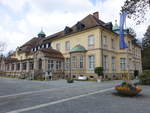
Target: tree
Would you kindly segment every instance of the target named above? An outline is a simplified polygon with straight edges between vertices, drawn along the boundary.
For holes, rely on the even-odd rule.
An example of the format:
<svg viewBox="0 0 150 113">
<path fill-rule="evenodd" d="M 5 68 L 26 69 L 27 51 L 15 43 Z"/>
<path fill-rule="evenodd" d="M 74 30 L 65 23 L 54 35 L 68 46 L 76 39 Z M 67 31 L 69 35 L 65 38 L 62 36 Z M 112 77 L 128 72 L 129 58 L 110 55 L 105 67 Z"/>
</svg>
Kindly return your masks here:
<svg viewBox="0 0 150 113">
<path fill-rule="evenodd" d="M 12 55 L 14 52 L 13 50 L 10 50 L 7 54 L 6 56 L 8 57 Z"/>
<path fill-rule="evenodd" d="M 129 30 L 129 34 L 133 36 L 135 38 L 136 37 L 136 33 L 133 28 L 129 27 L 128 30 Z"/>
<path fill-rule="evenodd" d="M 149 25 L 145 34 L 144 33 L 144 38 L 142 40 L 142 44 L 143 48 L 150 48 L 150 25 Z"/>
<path fill-rule="evenodd" d="M 140 24 L 142 22 L 146 19 L 145 16 L 146 12 L 150 10 L 150 0 L 126 0 L 124 3 L 124 4 L 121 9 L 121 12 L 127 12 L 128 13 L 128 17 L 130 18 L 134 18 L 132 19 L 136 20 L 136 24 Z"/>
<path fill-rule="evenodd" d="M 142 51 L 142 64 L 144 71 L 146 69 L 150 69 L 150 25 L 149 25 L 147 30 L 145 34 L 144 33 L 144 37 L 142 41 L 143 50 Z"/>
<path fill-rule="evenodd" d="M 103 67 L 96 67 L 94 71 L 98 76 L 103 76 Z"/>
</svg>

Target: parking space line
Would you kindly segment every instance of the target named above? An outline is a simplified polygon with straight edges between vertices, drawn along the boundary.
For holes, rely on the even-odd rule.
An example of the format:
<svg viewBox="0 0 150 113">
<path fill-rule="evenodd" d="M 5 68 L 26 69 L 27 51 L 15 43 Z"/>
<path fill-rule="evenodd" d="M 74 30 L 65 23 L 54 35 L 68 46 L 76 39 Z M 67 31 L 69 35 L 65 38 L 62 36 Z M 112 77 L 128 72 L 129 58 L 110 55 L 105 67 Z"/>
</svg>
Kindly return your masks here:
<svg viewBox="0 0 150 113">
<path fill-rule="evenodd" d="M 6 113 L 19 113 L 28 111 L 37 109 L 45 107 L 56 104 L 62 103 L 68 101 L 73 100 L 84 97 L 96 94 L 106 92 L 111 90 L 115 88 L 106 88 L 108 89 L 98 90 L 100 91 L 95 91 L 90 93 L 84 94 L 77 96 L 72 97 L 59 100 L 47 103 L 43 104 L 41 104 L 34 106 L 25 108 L 12 111 Z"/>
</svg>

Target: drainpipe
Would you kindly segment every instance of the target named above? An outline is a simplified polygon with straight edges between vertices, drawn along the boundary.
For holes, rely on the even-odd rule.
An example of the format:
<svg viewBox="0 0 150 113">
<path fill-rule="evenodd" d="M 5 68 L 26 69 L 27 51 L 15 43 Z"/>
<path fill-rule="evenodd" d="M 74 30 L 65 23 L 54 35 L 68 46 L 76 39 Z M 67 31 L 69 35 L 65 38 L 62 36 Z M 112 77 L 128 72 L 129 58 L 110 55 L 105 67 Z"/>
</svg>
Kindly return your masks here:
<svg viewBox="0 0 150 113">
<path fill-rule="evenodd" d="M 101 29 L 101 62 L 102 64 L 101 65 L 103 69 L 103 36 L 102 38 L 103 34 L 102 36 L 103 32 L 104 29 Z M 104 77 L 104 73 L 103 75 L 102 79 Z"/>
<path fill-rule="evenodd" d="M 103 37 L 102 32 L 103 34 L 103 28 L 101 31 L 101 61 L 102 65 L 101 65 L 103 68 L 103 40 L 102 35 Z"/>
<path fill-rule="evenodd" d="M 71 72 L 72 68 L 71 63 L 71 52 L 70 55 L 70 78 L 72 78 Z"/>
</svg>

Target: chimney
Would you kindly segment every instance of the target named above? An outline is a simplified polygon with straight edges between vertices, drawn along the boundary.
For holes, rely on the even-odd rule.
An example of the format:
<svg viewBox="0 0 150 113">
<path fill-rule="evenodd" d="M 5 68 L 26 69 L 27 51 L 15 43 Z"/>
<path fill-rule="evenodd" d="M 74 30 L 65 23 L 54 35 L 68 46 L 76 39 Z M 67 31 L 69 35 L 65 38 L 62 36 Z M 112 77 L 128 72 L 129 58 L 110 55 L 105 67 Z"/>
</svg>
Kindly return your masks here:
<svg viewBox="0 0 150 113">
<path fill-rule="evenodd" d="M 95 17 L 98 19 L 99 19 L 99 12 L 94 12 L 93 15 Z"/>
</svg>

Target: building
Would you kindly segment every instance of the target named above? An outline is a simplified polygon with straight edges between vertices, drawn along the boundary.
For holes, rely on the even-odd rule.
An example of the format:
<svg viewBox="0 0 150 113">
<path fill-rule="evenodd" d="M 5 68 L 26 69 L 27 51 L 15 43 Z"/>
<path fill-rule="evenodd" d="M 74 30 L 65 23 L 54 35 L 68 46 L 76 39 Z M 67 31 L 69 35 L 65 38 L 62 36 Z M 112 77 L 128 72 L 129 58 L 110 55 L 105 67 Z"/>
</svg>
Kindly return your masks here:
<svg viewBox="0 0 150 113">
<path fill-rule="evenodd" d="M 135 71 L 142 72 L 141 63 L 141 48 L 135 41 L 134 37 L 128 33 L 128 30 L 125 30 L 125 41 L 128 45 L 128 49 L 119 49 L 119 27 L 116 20 L 114 27 L 111 22 L 106 23 L 99 19 L 99 12 L 94 12 L 96 13 L 90 14 L 80 21 L 75 24 L 74 26 L 70 27 L 66 26 L 64 30 L 49 36 L 46 36 L 42 30 L 38 35 L 38 37 L 33 38 L 22 46 L 16 49 L 15 53 L 8 57 L 1 60 L 1 67 L 0 69 L 8 75 L 12 75 L 21 76 L 22 73 L 27 74 L 33 73 L 34 77 L 40 75 L 46 72 L 50 72 L 54 78 L 63 78 L 71 76 L 76 79 L 79 76 L 86 76 L 90 79 L 96 79 L 97 75 L 93 72 L 95 67 L 104 67 L 104 72 L 105 78 L 114 78 L 119 77 L 125 72 L 130 72 L 132 75 Z"/>
</svg>

